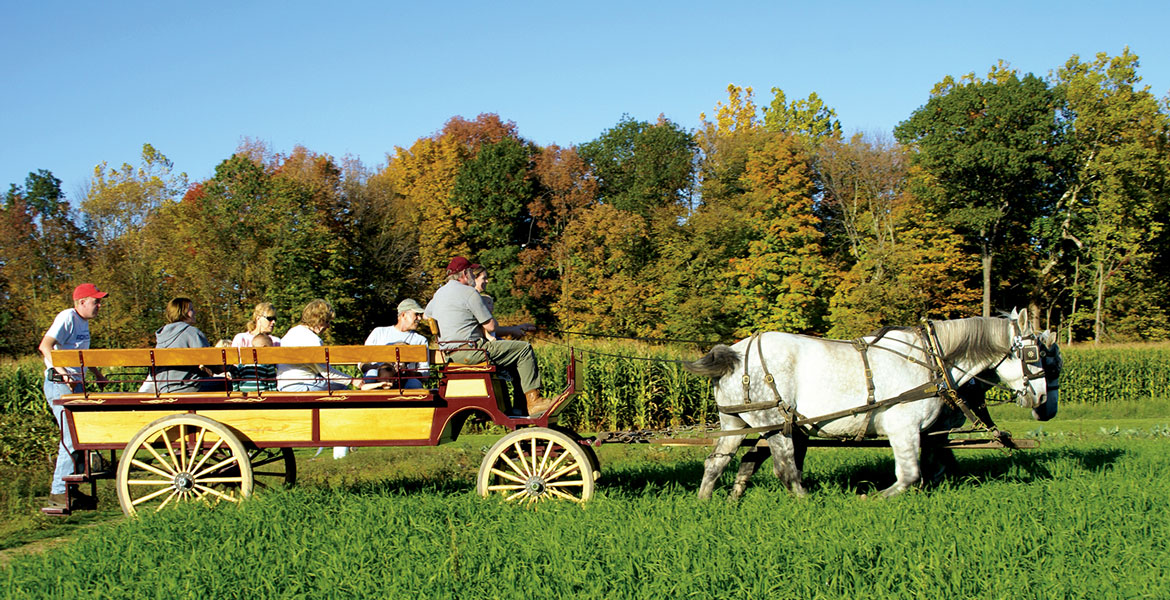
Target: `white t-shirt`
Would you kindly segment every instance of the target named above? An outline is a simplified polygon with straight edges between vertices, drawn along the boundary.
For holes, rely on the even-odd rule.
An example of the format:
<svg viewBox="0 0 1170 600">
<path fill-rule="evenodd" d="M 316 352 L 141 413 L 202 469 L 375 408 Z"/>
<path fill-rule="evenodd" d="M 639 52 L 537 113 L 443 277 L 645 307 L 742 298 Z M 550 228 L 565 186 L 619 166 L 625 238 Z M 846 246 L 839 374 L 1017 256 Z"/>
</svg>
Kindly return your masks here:
<svg viewBox="0 0 1170 600">
<path fill-rule="evenodd" d="M 53 350 L 76 350 L 90 349 L 90 333 L 87 320 L 81 317 L 74 309 L 70 308 L 60 312 L 56 317 L 45 335 L 56 340 Z M 68 367 L 67 370 L 74 373 L 81 373 L 81 367 Z"/>
<path fill-rule="evenodd" d="M 403 332 L 392 326 L 376 328 L 370 333 L 364 345 L 390 345 L 401 344 L 426 346 L 428 342 L 425 337 L 413 331 Z M 425 371 L 429 370 L 429 363 L 424 361 L 416 363 L 404 363 L 405 367 L 410 370 Z M 366 377 L 376 378 L 378 374 L 376 368 L 366 371 Z"/>
<path fill-rule="evenodd" d="M 324 364 L 279 364 L 277 368 L 278 389 L 297 383 L 320 383 L 326 380 L 338 382 L 348 382 L 351 378 L 337 369 L 331 368 L 326 370 Z M 297 325 L 290 329 L 282 339 L 282 347 L 292 347 L 319 346 L 323 345 L 319 336 L 307 327 L 303 325 Z"/>
</svg>

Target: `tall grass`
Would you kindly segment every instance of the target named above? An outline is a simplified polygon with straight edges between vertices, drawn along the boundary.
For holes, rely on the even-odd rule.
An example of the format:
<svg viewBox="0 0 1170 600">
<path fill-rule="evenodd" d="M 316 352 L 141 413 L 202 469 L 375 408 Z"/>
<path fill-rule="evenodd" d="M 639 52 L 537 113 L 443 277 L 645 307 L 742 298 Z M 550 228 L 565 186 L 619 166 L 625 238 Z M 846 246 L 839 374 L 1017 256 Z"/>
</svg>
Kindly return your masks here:
<svg viewBox="0 0 1170 600">
<path fill-rule="evenodd" d="M 586 598 L 1039 598 L 1166 597 L 1170 592 L 1165 540 L 1170 538 L 1170 459 L 1164 438 L 1056 442 L 1010 457 L 978 450 L 959 456 L 964 478 L 886 501 L 860 501 L 857 493 L 892 478 L 889 450 L 821 449 L 810 452 L 806 472 L 812 495 L 804 500 L 791 497 L 770 473 L 759 473 L 740 504 L 698 501 L 693 494 L 702 467 L 691 449 L 643 449 L 634 461 L 610 460 L 599 492 L 585 508 L 559 503 L 532 511 L 474 497 L 470 478 L 447 480 L 390 479 L 269 491 L 237 507 L 188 506 L 135 520 L 119 520 L 86 532 L 79 539 L 41 555 L 20 556 L 0 571 L 0 597 L 205 598 L 361 598 L 384 597 L 475 598 L 581 597 Z M 717 493 L 726 493 L 730 471 Z"/>
</svg>

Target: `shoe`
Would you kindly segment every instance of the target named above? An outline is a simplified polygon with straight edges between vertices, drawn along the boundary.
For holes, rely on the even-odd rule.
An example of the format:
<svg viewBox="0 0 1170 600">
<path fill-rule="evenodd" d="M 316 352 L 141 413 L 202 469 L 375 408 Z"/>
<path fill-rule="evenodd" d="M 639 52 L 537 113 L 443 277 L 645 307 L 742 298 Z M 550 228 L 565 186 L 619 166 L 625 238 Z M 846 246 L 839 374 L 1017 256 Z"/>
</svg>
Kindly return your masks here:
<svg viewBox="0 0 1170 600">
<path fill-rule="evenodd" d="M 537 418 L 541 416 L 551 408 L 563 395 L 550 398 L 541 398 L 539 388 L 525 392 L 525 396 L 529 418 Z"/>
<path fill-rule="evenodd" d="M 53 509 L 63 509 L 68 507 L 68 493 L 62 493 L 60 494 L 50 494 L 48 498 L 48 503 L 44 508 Z"/>
</svg>

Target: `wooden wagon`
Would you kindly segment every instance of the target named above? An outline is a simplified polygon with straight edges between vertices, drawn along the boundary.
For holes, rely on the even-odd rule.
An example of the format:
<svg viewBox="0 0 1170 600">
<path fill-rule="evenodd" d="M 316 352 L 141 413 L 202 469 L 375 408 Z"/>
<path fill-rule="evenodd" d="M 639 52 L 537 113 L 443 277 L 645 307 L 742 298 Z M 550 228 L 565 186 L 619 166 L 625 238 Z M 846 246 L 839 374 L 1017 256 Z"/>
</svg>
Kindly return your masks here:
<svg viewBox="0 0 1170 600">
<path fill-rule="evenodd" d="M 297 476 L 293 448 L 331 446 L 431 446 L 455 440 L 471 418 L 510 429 L 487 453 L 478 472 L 477 492 L 485 496 L 497 494 L 511 501 L 528 502 L 561 499 L 582 502 L 590 498 L 599 473 L 596 453 L 573 432 L 556 426 L 558 416 L 580 387 L 581 364 L 572 353 L 567 368 L 567 389 L 547 412 L 535 418 L 516 413 L 502 378 L 491 364 L 442 364 L 435 366 L 437 386 L 403 390 L 408 364 L 426 361 L 435 364 L 436 352 L 420 345 L 239 348 L 80 350 L 52 352 L 54 364 L 63 367 L 99 368 L 112 373 L 135 373 L 137 378 L 123 379 L 121 385 L 135 385 L 169 367 L 197 365 L 214 366 L 225 372 L 232 367 L 289 364 L 356 365 L 366 363 L 393 364 L 398 375 L 393 389 L 343 390 L 312 392 L 270 391 L 175 392 L 107 392 L 91 378 L 83 379 L 80 393 L 64 395 L 58 402 L 64 406 L 62 429 L 86 457 L 77 474 L 66 478 L 71 500 L 67 508 L 45 511 L 64 515 L 81 508 L 79 486 L 88 485 L 96 497 L 98 479 L 114 478 L 120 505 L 127 515 L 193 500 L 238 502 L 258 487 L 291 484 Z"/>
</svg>

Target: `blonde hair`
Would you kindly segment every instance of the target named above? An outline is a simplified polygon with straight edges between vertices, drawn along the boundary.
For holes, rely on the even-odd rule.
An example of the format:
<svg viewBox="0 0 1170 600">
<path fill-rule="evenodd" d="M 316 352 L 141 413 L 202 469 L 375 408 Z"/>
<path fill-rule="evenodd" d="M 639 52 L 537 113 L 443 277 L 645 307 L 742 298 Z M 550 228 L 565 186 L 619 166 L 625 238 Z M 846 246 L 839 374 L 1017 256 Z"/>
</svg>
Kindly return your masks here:
<svg viewBox="0 0 1170 600">
<path fill-rule="evenodd" d="M 164 312 L 167 323 L 173 323 L 183 321 L 187 318 L 187 314 L 191 310 L 193 303 L 189 298 L 183 297 L 176 297 L 169 302 Z"/>
<path fill-rule="evenodd" d="M 311 328 L 328 326 L 334 317 L 334 312 L 330 304 L 325 299 L 314 299 L 307 304 L 302 311 L 301 324 Z"/>
<path fill-rule="evenodd" d="M 270 313 L 276 312 L 271 302 L 260 302 L 255 307 L 251 317 L 246 326 L 246 330 L 250 333 L 254 333 L 258 326 L 258 320 L 261 316 L 265 316 Z"/>
<path fill-rule="evenodd" d="M 251 343 L 253 347 L 269 347 L 273 346 L 273 342 L 271 336 L 262 333 L 260 334 L 256 334 L 252 339 Z"/>
</svg>

